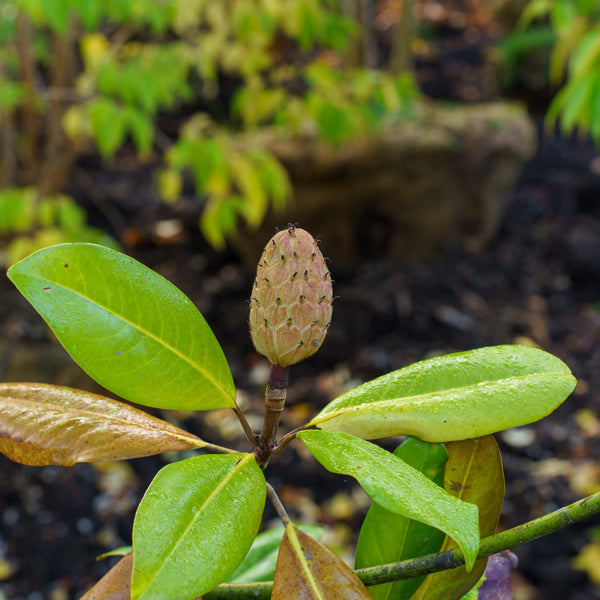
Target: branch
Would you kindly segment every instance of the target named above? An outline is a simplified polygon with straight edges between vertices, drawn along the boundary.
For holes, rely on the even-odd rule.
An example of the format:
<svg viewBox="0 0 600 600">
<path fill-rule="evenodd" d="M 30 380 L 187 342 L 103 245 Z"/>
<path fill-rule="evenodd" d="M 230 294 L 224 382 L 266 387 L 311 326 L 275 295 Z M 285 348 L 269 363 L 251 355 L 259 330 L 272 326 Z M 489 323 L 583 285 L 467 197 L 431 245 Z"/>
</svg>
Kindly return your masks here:
<svg viewBox="0 0 600 600">
<path fill-rule="evenodd" d="M 493 535 L 481 540 L 480 548 L 477 558 L 484 558 L 506 549 L 515 547 L 559 530 L 600 512 L 600 492 L 599 492 L 543 516 L 508 530 Z M 457 548 L 395 563 L 360 569 L 354 572 L 367 586 L 380 584 L 455 568 L 463 565 L 465 561 L 461 551 Z M 222 584 L 204 596 L 205 600 L 224 600 L 234 598 L 238 600 L 269 600 L 272 588 L 272 582 L 249 584 Z"/>
</svg>

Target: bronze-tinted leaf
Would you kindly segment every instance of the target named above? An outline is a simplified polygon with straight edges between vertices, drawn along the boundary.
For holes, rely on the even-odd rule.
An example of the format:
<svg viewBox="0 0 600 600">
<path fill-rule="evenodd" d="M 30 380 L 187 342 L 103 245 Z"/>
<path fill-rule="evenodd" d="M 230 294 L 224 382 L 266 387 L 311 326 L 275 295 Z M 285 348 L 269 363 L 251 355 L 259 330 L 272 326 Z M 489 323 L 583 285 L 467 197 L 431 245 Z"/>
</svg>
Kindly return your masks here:
<svg viewBox="0 0 600 600">
<path fill-rule="evenodd" d="M 493 436 L 489 435 L 479 438 L 448 443 L 446 447 L 449 457 L 446 467 L 444 486 L 447 491 L 464 501 L 477 505 L 479 509 L 479 525 L 481 537 L 486 537 L 495 533 L 499 519 L 504 496 L 504 478 L 500 451 Z M 468 574 L 464 567 L 428 575 L 411 600 L 451 600 L 460 598 L 478 582 L 486 567 L 487 559 L 479 559 Z M 456 543 L 447 536 L 441 550 L 456 547 Z"/>
<path fill-rule="evenodd" d="M 133 555 L 131 552 L 126 555 L 99 580 L 80 600 L 130 600 L 130 584 L 133 560 Z"/>
<path fill-rule="evenodd" d="M 271 600 L 372 600 L 365 586 L 344 562 L 325 547 L 289 522 L 281 544 L 278 557 Z"/>
<path fill-rule="evenodd" d="M 164 452 L 204 447 L 206 443 L 194 436 L 164 421 L 116 400 L 66 387 L 33 383 L 1 383 L 0 388 L 0 452 L 19 463 L 38 466 L 53 464 L 70 466 L 77 462 L 125 459 L 152 455 Z"/>
</svg>

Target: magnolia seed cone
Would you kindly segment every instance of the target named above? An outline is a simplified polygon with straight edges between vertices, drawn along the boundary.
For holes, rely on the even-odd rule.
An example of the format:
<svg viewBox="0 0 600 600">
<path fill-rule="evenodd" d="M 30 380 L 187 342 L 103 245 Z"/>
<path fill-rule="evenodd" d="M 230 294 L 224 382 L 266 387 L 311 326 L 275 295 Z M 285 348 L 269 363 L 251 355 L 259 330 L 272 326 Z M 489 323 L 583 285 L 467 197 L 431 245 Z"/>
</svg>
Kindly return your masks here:
<svg viewBox="0 0 600 600">
<path fill-rule="evenodd" d="M 252 339 L 257 351 L 267 357 L 272 364 L 286 367 L 312 355 L 319 349 L 326 335 L 332 313 L 332 281 L 323 256 L 314 238 L 304 229 L 289 227 L 274 236 L 267 244 L 259 262 L 250 305 L 250 330 Z"/>
</svg>

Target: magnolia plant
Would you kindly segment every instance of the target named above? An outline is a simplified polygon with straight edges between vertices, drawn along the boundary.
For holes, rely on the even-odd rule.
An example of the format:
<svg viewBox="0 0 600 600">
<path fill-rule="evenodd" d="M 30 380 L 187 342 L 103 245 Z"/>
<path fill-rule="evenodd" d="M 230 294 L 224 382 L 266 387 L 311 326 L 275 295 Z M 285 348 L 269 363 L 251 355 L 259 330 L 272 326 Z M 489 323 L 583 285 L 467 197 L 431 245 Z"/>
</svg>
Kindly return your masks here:
<svg viewBox="0 0 600 600">
<path fill-rule="evenodd" d="M 599 500 L 594 496 L 511 531 L 495 534 L 504 493 L 501 457 L 492 433 L 538 420 L 553 411 L 574 388 L 575 380 L 565 363 L 538 348 L 512 345 L 483 348 L 424 360 L 353 388 L 333 400 L 304 425 L 281 436 L 277 427 L 285 404 L 289 366 L 315 353 L 323 344 L 332 315 L 332 281 L 324 259 L 312 236 L 292 225 L 268 241 L 257 270 L 250 301 L 250 332 L 255 346 L 272 364 L 266 388 L 262 431 L 255 434 L 237 403 L 234 381 L 223 352 L 209 326 L 190 300 L 161 276 L 122 253 L 94 244 L 64 244 L 42 249 L 10 268 L 8 276 L 45 320 L 75 361 L 101 385 L 127 401 L 159 409 L 193 411 L 229 408 L 236 414 L 250 446 L 245 453 L 210 443 L 121 401 L 66 387 L 27 383 L 0 383 L 0 451 L 14 461 L 30 465 L 72 465 L 77 462 L 125 459 L 183 450 L 197 454 L 161 468 L 138 505 L 133 526 L 132 547 L 122 550 L 122 559 L 85 595 L 85 599 L 192 600 L 196 598 L 351 599 L 456 599 L 481 585 L 487 557 L 598 510 Z M 320 527 L 294 524 L 268 480 L 268 462 L 298 439 L 327 470 L 355 478 L 373 501 L 359 532 L 354 570 L 319 542 Z M 258 533 L 267 496 L 281 518 L 283 526 Z M 368 440 L 408 435 L 393 453 Z M 494 582 L 493 569 L 478 593 Z M 504 565 L 513 557 L 496 555 Z"/>
</svg>

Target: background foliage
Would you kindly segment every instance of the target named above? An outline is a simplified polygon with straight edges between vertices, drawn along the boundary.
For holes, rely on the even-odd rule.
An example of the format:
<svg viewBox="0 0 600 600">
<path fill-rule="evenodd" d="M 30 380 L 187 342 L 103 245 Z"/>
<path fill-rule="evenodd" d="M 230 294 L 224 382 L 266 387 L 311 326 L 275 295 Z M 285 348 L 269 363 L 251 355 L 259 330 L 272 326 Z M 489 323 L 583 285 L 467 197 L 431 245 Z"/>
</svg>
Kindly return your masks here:
<svg viewBox="0 0 600 600">
<path fill-rule="evenodd" d="M 79 155 L 93 143 L 105 160 L 119 160 L 119 150 L 132 143 L 141 161 L 163 161 L 155 179 L 164 201 L 176 203 L 188 175 L 204 208 L 200 225 L 206 239 L 219 248 L 240 217 L 251 227 L 259 224 L 270 204 L 279 209 L 292 195 L 286 171 L 255 137 L 258 129 L 274 126 L 282 136 L 310 132 L 338 145 L 350 136 L 363 135 L 404 112 L 415 92 L 411 78 L 362 67 L 347 59 L 344 53 L 359 39 L 360 27 L 337 1 L 295 0 L 231 0 L 224 2 L 169 0 L 110 0 L 20 0 L 2 3 L 0 26 L 0 136 L 2 140 L 0 188 L 35 187 L 35 202 L 60 191 Z M 162 127 L 169 117 L 178 119 L 179 129 Z M 13 249 L 9 263 L 24 254 Z M 86 238 L 90 232 L 82 227 L 80 233 Z"/>
<path fill-rule="evenodd" d="M 251 228 L 258 226 L 269 208 L 280 209 L 293 199 L 288 173 L 266 146 L 266 130 L 274 130 L 278 136 L 318 136 L 337 146 L 352 137 L 365 136 L 409 115 L 417 93 L 413 71 L 414 55 L 431 35 L 414 21 L 414 2 L 389 3 L 395 25 L 389 48 L 382 54 L 373 35 L 376 2 L 331 0 L 227 0 L 219 3 L 208 0 L 1 0 L 0 11 L 0 234 L 9 246 L 4 261 L 10 263 L 51 242 L 79 239 L 103 241 L 100 233 L 89 228 L 83 218 L 48 217 L 48 208 L 37 204 L 62 192 L 79 157 L 95 148 L 106 162 L 118 162 L 135 150 L 138 161 L 151 165 L 161 197 L 176 206 L 184 190 L 194 195 L 203 206 L 200 228 L 212 246 L 223 247 L 227 236 L 243 221 Z M 546 118 L 550 127 L 559 120 L 565 134 L 577 129 L 600 140 L 600 9 L 594 0 L 530 0 L 518 24 L 501 45 L 505 64 L 516 69 L 532 49 L 545 48 L 550 54 L 549 79 L 558 91 Z M 17 197 L 35 214 L 13 225 L 14 204 Z M 53 202 L 71 215 L 77 213 L 72 200 L 65 196 Z"/>
</svg>

